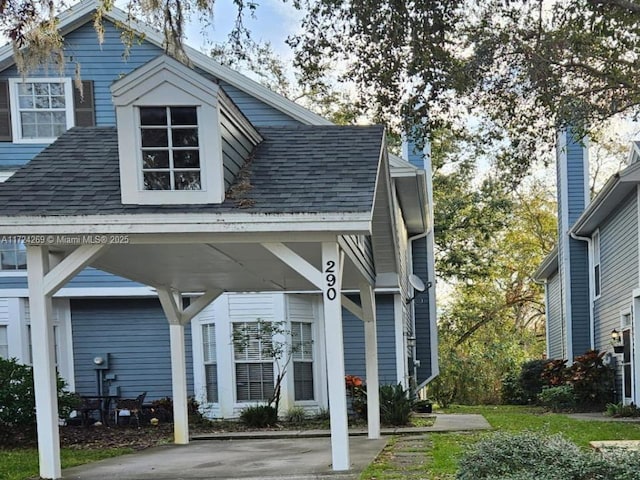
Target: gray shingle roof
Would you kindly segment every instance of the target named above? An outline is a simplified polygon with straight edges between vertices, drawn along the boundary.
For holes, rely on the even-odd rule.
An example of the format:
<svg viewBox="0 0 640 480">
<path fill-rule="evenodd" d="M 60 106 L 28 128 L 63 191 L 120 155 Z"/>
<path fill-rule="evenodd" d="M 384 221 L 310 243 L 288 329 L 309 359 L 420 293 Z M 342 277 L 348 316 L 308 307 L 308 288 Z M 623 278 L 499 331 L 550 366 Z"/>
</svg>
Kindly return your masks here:
<svg viewBox="0 0 640 480">
<path fill-rule="evenodd" d="M 234 189 L 242 193 L 220 205 L 174 205 L 152 206 L 122 205 L 120 197 L 119 164 L 116 127 L 75 128 L 68 131 L 0 186 L 1 215 L 69 215 L 175 213 L 180 212 L 216 213 L 231 212 L 254 213 L 299 213 L 360 212 L 371 211 L 379 159 L 384 133 L 382 126 L 302 126 L 294 126 L 261 128 L 260 132 L 265 140 L 256 148 L 253 160 L 248 168 L 249 189 Z"/>
</svg>

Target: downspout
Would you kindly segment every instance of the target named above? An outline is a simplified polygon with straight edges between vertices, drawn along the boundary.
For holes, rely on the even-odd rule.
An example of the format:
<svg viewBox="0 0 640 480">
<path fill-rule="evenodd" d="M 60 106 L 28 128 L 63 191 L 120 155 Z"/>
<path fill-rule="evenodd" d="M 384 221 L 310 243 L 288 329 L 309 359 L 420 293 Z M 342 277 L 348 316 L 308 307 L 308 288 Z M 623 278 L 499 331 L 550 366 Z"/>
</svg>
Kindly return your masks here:
<svg viewBox="0 0 640 480">
<path fill-rule="evenodd" d="M 588 237 L 577 236 L 574 232 L 570 232 L 570 237 L 575 240 L 587 242 L 588 247 L 589 289 L 589 304 L 590 326 L 590 348 L 595 350 L 595 345 L 594 332 L 595 328 L 593 306 L 594 291 L 592 271 L 593 273 L 593 262 L 592 239 Z"/>
</svg>

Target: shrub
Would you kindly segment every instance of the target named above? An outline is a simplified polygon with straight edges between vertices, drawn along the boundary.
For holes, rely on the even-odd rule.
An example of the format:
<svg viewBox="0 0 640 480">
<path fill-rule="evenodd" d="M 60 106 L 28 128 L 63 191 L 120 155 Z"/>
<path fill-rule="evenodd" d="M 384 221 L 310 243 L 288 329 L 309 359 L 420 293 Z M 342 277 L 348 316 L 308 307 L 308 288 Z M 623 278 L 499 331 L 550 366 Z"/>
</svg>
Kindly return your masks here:
<svg viewBox="0 0 640 480">
<path fill-rule="evenodd" d="M 549 408 L 554 412 L 572 411 L 576 406 L 576 399 L 573 386 L 569 385 L 560 385 L 562 386 L 550 387 L 545 387 L 538 396 L 539 402 L 544 406 Z"/>
<path fill-rule="evenodd" d="M 535 403 L 538 395 L 542 390 L 543 386 L 550 385 L 543 380 L 543 372 L 546 371 L 549 360 L 532 360 L 522 364 L 518 382 L 521 395 L 520 403 L 527 404 Z"/>
<path fill-rule="evenodd" d="M 350 408 L 354 415 L 358 418 L 366 419 L 367 415 L 367 396 L 366 387 L 361 378 L 353 375 L 345 375 L 345 383 L 347 395 L 350 402 Z"/>
<path fill-rule="evenodd" d="M 255 406 L 250 406 L 243 409 L 240 415 L 240 421 L 245 425 L 251 428 L 263 428 L 276 425 L 277 423 L 277 412 L 273 406 L 267 405 L 257 405 Z"/>
<path fill-rule="evenodd" d="M 601 454 L 588 451 L 583 451 L 560 435 L 547 436 L 537 433 L 525 432 L 517 434 L 498 433 L 479 442 L 461 458 L 457 480 L 586 480 L 590 479 L 613 480 L 640 480 L 640 453 L 636 452 L 609 450 Z"/>
<path fill-rule="evenodd" d="M 606 405 L 605 415 L 613 417 L 640 417 L 640 408 L 639 408 L 633 404 L 627 405 L 621 403 L 613 404 L 615 403 L 610 403 Z"/>
<path fill-rule="evenodd" d="M 541 385 L 551 387 L 565 384 L 567 379 L 567 368 L 566 366 L 567 360 L 559 359 L 545 360 L 545 364 L 540 376 L 541 378 Z"/>
<path fill-rule="evenodd" d="M 519 373 L 512 372 L 502 377 L 501 388 L 501 399 L 503 404 L 516 405 L 526 405 L 528 402 L 528 396 L 524 389 L 522 388 Z"/>
<path fill-rule="evenodd" d="M 614 396 L 615 376 L 614 371 L 610 366 L 603 364 L 603 359 L 605 352 L 599 353 L 594 350 L 590 350 L 583 355 L 576 357 L 574 362 L 567 370 L 567 382 L 573 386 L 576 402 L 579 409 L 588 410 L 600 411 L 604 409 L 606 405 L 614 400 Z"/>
<path fill-rule="evenodd" d="M 33 374 L 32 367 L 20 364 L 14 359 L 7 360 L 0 358 L 0 443 L 5 443 L 11 439 L 16 432 L 31 435 L 35 435 L 36 425 L 35 398 Z M 74 394 L 64 391 L 64 381 L 58 376 L 57 382 L 59 417 L 66 418 L 71 411 L 79 405 L 79 398 Z"/>
<path fill-rule="evenodd" d="M 292 406 L 294 407 L 289 408 L 286 414 L 285 418 L 288 423 L 296 425 L 302 425 L 305 421 L 307 419 L 307 415 L 305 409 L 301 407 L 297 406 Z"/>
<path fill-rule="evenodd" d="M 413 403 L 408 397 L 408 393 L 401 384 L 396 385 L 384 385 L 379 388 L 380 404 L 380 410 L 381 424 L 397 426 L 404 425 L 409 423 Z"/>
</svg>

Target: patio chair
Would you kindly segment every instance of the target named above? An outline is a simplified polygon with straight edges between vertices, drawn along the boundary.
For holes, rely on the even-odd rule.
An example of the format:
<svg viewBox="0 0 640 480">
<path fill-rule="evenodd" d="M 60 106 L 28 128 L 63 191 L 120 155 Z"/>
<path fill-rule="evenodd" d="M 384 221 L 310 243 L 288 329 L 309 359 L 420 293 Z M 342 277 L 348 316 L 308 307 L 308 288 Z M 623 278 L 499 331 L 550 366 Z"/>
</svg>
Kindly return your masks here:
<svg viewBox="0 0 640 480">
<path fill-rule="evenodd" d="M 80 405 L 77 410 L 80 414 L 83 426 L 89 426 L 93 419 L 92 413 L 97 411 L 100 415 L 100 419 L 102 422 L 102 401 L 100 398 L 86 397 L 81 397 L 81 401 Z"/>
<path fill-rule="evenodd" d="M 125 398 L 117 400 L 115 406 L 115 424 L 119 426 L 119 417 L 129 416 L 129 423 L 131 422 L 131 418 L 135 417 L 137 426 L 140 426 L 140 414 L 142 410 L 143 403 L 146 396 L 147 392 L 145 391 L 134 399 L 127 399 Z M 128 413 L 128 415 L 123 415 L 124 411 Z"/>
</svg>

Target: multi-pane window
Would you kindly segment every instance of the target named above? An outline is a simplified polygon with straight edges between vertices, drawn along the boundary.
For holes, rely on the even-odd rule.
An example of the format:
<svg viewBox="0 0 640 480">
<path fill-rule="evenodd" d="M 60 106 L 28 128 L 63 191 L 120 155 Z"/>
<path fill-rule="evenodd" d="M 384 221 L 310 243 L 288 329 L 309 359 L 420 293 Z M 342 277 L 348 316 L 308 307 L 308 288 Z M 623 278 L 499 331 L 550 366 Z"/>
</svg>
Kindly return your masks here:
<svg viewBox="0 0 640 480">
<path fill-rule="evenodd" d="M 24 81 L 12 80 L 13 86 L 11 90 L 12 106 L 17 140 L 30 141 L 51 140 L 56 138 L 72 126 L 73 118 L 73 103 L 70 79 L 66 79 L 28 79 Z"/>
<path fill-rule="evenodd" d="M 206 401 L 212 403 L 218 403 L 218 386 L 217 371 L 216 348 L 215 324 L 204 324 L 202 327 L 203 343 L 206 391 Z"/>
<path fill-rule="evenodd" d="M 198 130 L 197 111 L 196 107 L 140 107 L 140 137 L 142 156 L 143 190 L 201 190 L 201 169 Z"/>
<path fill-rule="evenodd" d="M 592 240 L 593 254 L 593 264 L 594 286 L 594 296 L 599 298 L 601 291 L 601 279 L 600 256 L 600 236 L 599 231 L 594 233 Z"/>
<path fill-rule="evenodd" d="M 0 242 L 0 270 L 26 270 L 27 266 L 26 253 L 26 248 L 23 242 L 6 242 L 4 243 Z"/>
<path fill-rule="evenodd" d="M 312 326 L 310 323 L 292 322 L 291 327 L 293 358 L 293 368 L 294 382 L 295 400 L 314 400 L 313 360 Z"/>
<path fill-rule="evenodd" d="M 8 359 L 8 329 L 7 325 L 0 325 L 0 358 Z"/>
<path fill-rule="evenodd" d="M 263 333 L 259 322 L 241 322 L 233 324 L 235 369 L 236 379 L 236 393 L 237 401 L 267 401 L 274 395 L 274 369 L 273 358 L 267 354 L 270 349 L 266 342 L 271 344 L 272 340 L 269 336 Z"/>
</svg>

